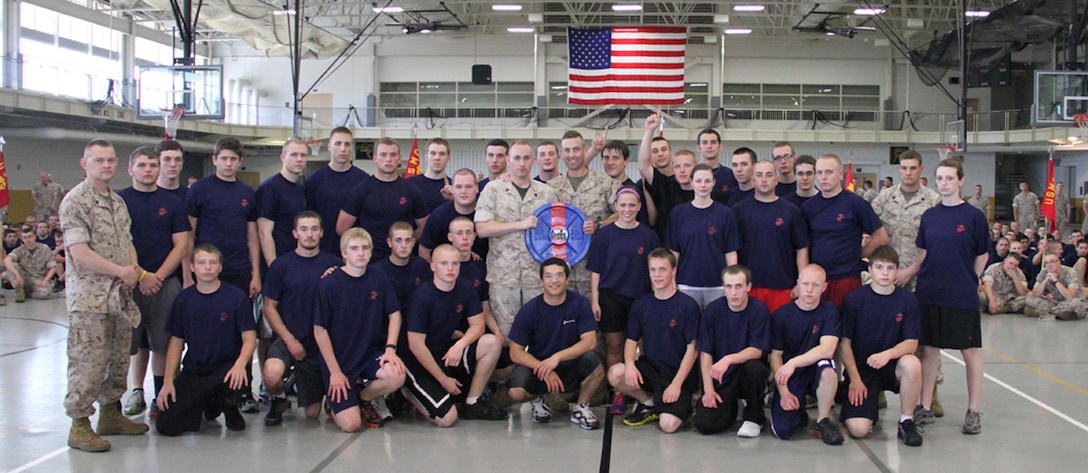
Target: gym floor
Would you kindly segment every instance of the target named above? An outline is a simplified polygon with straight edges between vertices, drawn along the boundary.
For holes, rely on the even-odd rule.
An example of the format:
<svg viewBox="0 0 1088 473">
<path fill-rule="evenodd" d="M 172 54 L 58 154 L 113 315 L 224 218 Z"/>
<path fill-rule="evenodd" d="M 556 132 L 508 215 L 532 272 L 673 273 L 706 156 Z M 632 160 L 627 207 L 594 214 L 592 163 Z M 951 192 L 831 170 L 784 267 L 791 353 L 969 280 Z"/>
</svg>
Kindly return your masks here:
<svg viewBox="0 0 1088 473">
<path fill-rule="evenodd" d="M 948 415 L 925 427 L 923 447 L 906 447 L 896 440 L 898 400 L 894 395 L 871 436 L 864 440 L 847 439 L 843 446 L 829 447 L 807 433 L 787 442 L 774 438 L 766 426 L 760 439 L 737 439 L 735 429 L 713 436 L 702 436 L 686 425 L 677 435 L 663 435 L 652 425 L 629 429 L 617 418 L 609 441 L 607 429 L 586 432 L 567 422 L 566 416 L 558 412 L 551 424 L 535 425 L 529 418 L 529 405 L 513 406 L 506 422 L 462 421 L 450 429 L 439 429 L 417 415 L 396 419 L 380 429 L 368 429 L 356 434 L 342 434 L 330 421 L 306 421 L 297 407 L 285 416 L 284 426 L 264 427 L 262 414 L 245 414 L 249 426 L 245 432 L 227 432 L 220 422 L 206 422 L 201 432 L 169 439 L 153 433 L 129 437 L 108 437 L 114 446 L 109 453 L 91 454 L 69 449 L 65 444 L 70 423 L 61 406 L 65 391 L 67 317 L 62 299 L 17 304 L 10 302 L 0 309 L 0 472 L 44 471 L 247 471 L 276 472 L 369 470 L 374 471 L 496 471 L 500 470 L 585 472 L 608 471 L 721 471 L 726 464 L 731 471 L 906 472 L 1075 471 L 1085 467 L 1078 446 L 1088 441 L 1087 323 L 1083 322 L 1042 323 L 1019 315 L 983 316 L 985 371 L 983 433 L 974 437 L 959 433 L 966 405 L 964 373 L 958 352 L 946 352 L 943 357 L 945 380 L 939 392 Z M 595 411 L 604 419 L 605 407 Z M 152 393 L 150 378 L 145 389 Z"/>
</svg>

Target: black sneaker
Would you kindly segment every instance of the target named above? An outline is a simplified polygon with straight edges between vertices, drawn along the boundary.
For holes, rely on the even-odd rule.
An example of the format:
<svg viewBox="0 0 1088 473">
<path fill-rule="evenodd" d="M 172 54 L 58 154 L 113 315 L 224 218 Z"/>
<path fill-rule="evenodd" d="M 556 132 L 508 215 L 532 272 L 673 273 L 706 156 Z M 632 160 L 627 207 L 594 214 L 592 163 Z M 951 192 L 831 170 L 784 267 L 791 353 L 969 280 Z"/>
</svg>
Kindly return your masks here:
<svg viewBox="0 0 1088 473">
<path fill-rule="evenodd" d="M 823 442 L 828 445 L 840 445 L 844 442 L 844 438 L 838 428 L 831 422 L 829 418 L 825 418 L 817 422 L 815 435 L 823 440 Z"/>
<path fill-rule="evenodd" d="M 285 398 L 271 398 L 271 402 L 269 410 L 264 420 L 266 426 L 274 426 L 281 425 L 283 421 L 283 413 L 292 407 L 289 399 Z"/>
<path fill-rule="evenodd" d="M 228 430 L 235 431 L 244 431 L 246 427 L 246 423 L 245 420 L 239 411 L 237 407 L 223 406 L 223 413 L 225 417 L 225 424 Z"/>
<path fill-rule="evenodd" d="M 624 419 L 624 424 L 628 426 L 641 426 L 658 419 L 659 415 L 655 412 L 653 408 L 640 402 L 636 406 L 631 414 L 627 415 Z"/>
<path fill-rule="evenodd" d="M 507 412 L 497 409 L 488 402 L 482 400 L 478 400 L 474 405 L 463 404 L 459 412 L 461 419 L 467 419 L 484 420 L 499 421 L 507 419 L 508 415 Z"/>
<path fill-rule="evenodd" d="M 920 427 L 914 423 L 913 419 L 908 419 L 899 423 L 898 428 L 898 437 L 905 445 L 913 447 L 921 446 L 923 442 L 923 439 L 920 433 Z"/>
</svg>

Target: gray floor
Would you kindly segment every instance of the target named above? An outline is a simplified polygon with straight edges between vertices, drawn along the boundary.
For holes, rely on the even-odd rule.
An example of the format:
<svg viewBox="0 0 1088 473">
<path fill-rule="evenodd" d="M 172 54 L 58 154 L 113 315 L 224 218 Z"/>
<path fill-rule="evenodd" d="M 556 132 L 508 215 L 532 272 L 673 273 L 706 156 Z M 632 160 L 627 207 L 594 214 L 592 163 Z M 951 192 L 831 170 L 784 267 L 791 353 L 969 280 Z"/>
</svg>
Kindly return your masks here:
<svg viewBox="0 0 1088 473">
<path fill-rule="evenodd" d="M 87 454 L 64 447 L 69 423 L 60 405 L 65 391 L 65 342 L 67 321 L 62 300 L 28 302 L 0 307 L 0 472 L 19 471 L 292 471 L 433 471 L 437 466 L 446 471 L 494 471 L 515 465 L 521 471 L 599 472 L 604 431 L 584 432 L 559 417 L 550 425 L 533 425 L 525 405 L 506 422 L 467 421 L 449 429 L 438 429 L 417 418 L 399 419 L 384 427 L 352 435 L 340 433 L 331 423 L 301 420 L 301 411 L 290 413 L 283 427 L 264 428 L 261 415 L 246 415 L 250 428 L 243 433 L 227 432 L 219 423 L 209 422 L 199 434 L 170 439 L 151 434 L 134 437 L 110 437 L 114 450 L 105 454 Z M 612 471 L 712 471 L 901 472 L 1082 471 L 1084 459 L 1077 452 L 1088 439 L 1088 380 L 1084 370 L 1088 325 L 1084 322 L 1042 323 L 1011 314 L 983 319 L 987 379 L 983 396 L 984 430 L 980 436 L 963 436 L 959 431 L 966 402 L 964 375 L 957 352 L 944 357 L 946 381 L 940 391 L 949 415 L 926 428 L 924 447 L 911 449 L 896 442 L 894 421 L 898 403 L 894 397 L 872 437 L 863 441 L 848 440 L 843 447 L 828 447 L 807 434 L 787 442 L 774 439 L 767 428 L 759 439 L 738 439 L 732 432 L 706 437 L 687 429 L 675 435 L 664 435 L 651 426 L 629 428 L 616 421 L 610 458 Z"/>
</svg>

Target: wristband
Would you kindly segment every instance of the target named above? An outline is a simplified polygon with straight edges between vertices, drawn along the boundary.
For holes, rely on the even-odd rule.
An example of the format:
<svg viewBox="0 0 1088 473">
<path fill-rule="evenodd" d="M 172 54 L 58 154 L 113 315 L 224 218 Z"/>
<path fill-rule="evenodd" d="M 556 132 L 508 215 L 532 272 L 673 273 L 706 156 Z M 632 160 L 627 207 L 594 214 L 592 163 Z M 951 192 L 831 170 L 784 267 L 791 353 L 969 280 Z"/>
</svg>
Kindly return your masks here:
<svg viewBox="0 0 1088 473">
<path fill-rule="evenodd" d="M 398 348 L 396 344 L 388 344 L 384 347 L 387 348 L 389 348 L 394 350 L 395 352 Z"/>
<path fill-rule="evenodd" d="M 147 270 L 143 270 L 142 274 L 140 275 L 138 279 L 138 283 L 142 282 L 145 278 L 148 273 L 148 271 Z"/>
</svg>

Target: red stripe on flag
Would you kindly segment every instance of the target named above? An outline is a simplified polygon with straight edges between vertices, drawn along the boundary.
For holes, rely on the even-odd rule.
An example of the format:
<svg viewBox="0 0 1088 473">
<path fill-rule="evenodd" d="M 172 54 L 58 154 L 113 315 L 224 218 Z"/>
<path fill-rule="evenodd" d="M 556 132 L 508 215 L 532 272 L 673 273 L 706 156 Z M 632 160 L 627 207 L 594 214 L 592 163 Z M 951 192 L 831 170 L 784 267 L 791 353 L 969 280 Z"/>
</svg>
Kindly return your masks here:
<svg viewBox="0 0 1088 473">
<path fill-rule="evenodd" d="M 612 42 L 613 45 L 686 45 L 686 39 L 661 39 L 641 38 L 635 39 L 617 38 L 613 37 Z"/>
<path fill-rule="evenodd" d="M 633 105 L 643 104 L 656 105 L 677 105 L 685 103 L 683 98 L 675 99 L 653 99 L 649 98 L 629 99 L 610 98 L 600 99 L 581 99 L 569 98 L 569 104 L 586 105 L 630 104 Z"/>
<path fill-rule="evenodd" d="M 678 87 L 643 87 L 621 86 L 585 87 L 573 86 L 569 86 L 568 92 L 575 93 L 606 93 L 610 92 L 621 93 L 683 93 L 684 89 L 682 86 Z"/>
<path fill-rule="evenodd" d="M 566 232 L 566 207 L 563 202 L 553 203 L 551 210 L 551 232 Z M 552 256 L 562 259 L 566 261 L 567 248 L 565 240 L 558 242 L 553 237 L 551 246 L 552 250 Z"/>
<path fill-rule="evenodd" d="M 623 51 L 613 50 L 610 54 L 614 57 L 685 57 L 685 51 L 653 51 L 649 50 L 631 51 Z"/>
<path fill-rule="evenodd" d="M 638 26 L 636 27 L 613 27 L 612 29 L 613 33 L 656 33 L 675 34 L 686 33 L 687 31 L 686 27 L 664 27 L 642 26 Z"/>
<path fill-rule="evenodd" d="M 612 74 L 601 76 L 587 76 L 571 74 L 570 81 L 593 82 L 618 81 L 657 81 L 661 82 L 668 81 L 683 81 L 684 75 L 645 75 L 623 74 Z"/>
<path fill-rule="evenodd" d="M 602 69 L 593 71 L 570 68 L 568 74 L 569 82 L 585 81 L 592 83 L 611 81 L 626 81 L 599 88 L 589 86 L 570 90 L 579 94 L 581 98 L 567 97 L 570 104 L 597 105 L 617 104 L 632 105 L 645 104 L 662 105 L 683 103 L 683 89 L 675 84 L 683 81 L 687 27 L 652 27 L 639 26 L 635 27 L 611 27 L 611 37 L 606 40 L 601 37 L 609 30 L 568 28 L 568 32 L 574 35 L 597 36 L 593 41 L 576 41 L 568 43 L 571 63 L 592 67 L 603 65 L 599 58 L 606 53 L 612 60 L 610 65 Z M 648 70 L 665 72 L 666 76 L 653 76 L 641 73 Z M 639 94 L 639 98 L 625 97 L 625 94 Z M 654 34 L 676 36 L 649 36 Z M 625 71 L 633 72 L 628 74 L 621 74 Z"/>
<path fill-rule="evenodd" d="M 677 63 L 612 63 L 612 69 L 674 69 L 683 70 L 685 64 Z"/>
</svg>

